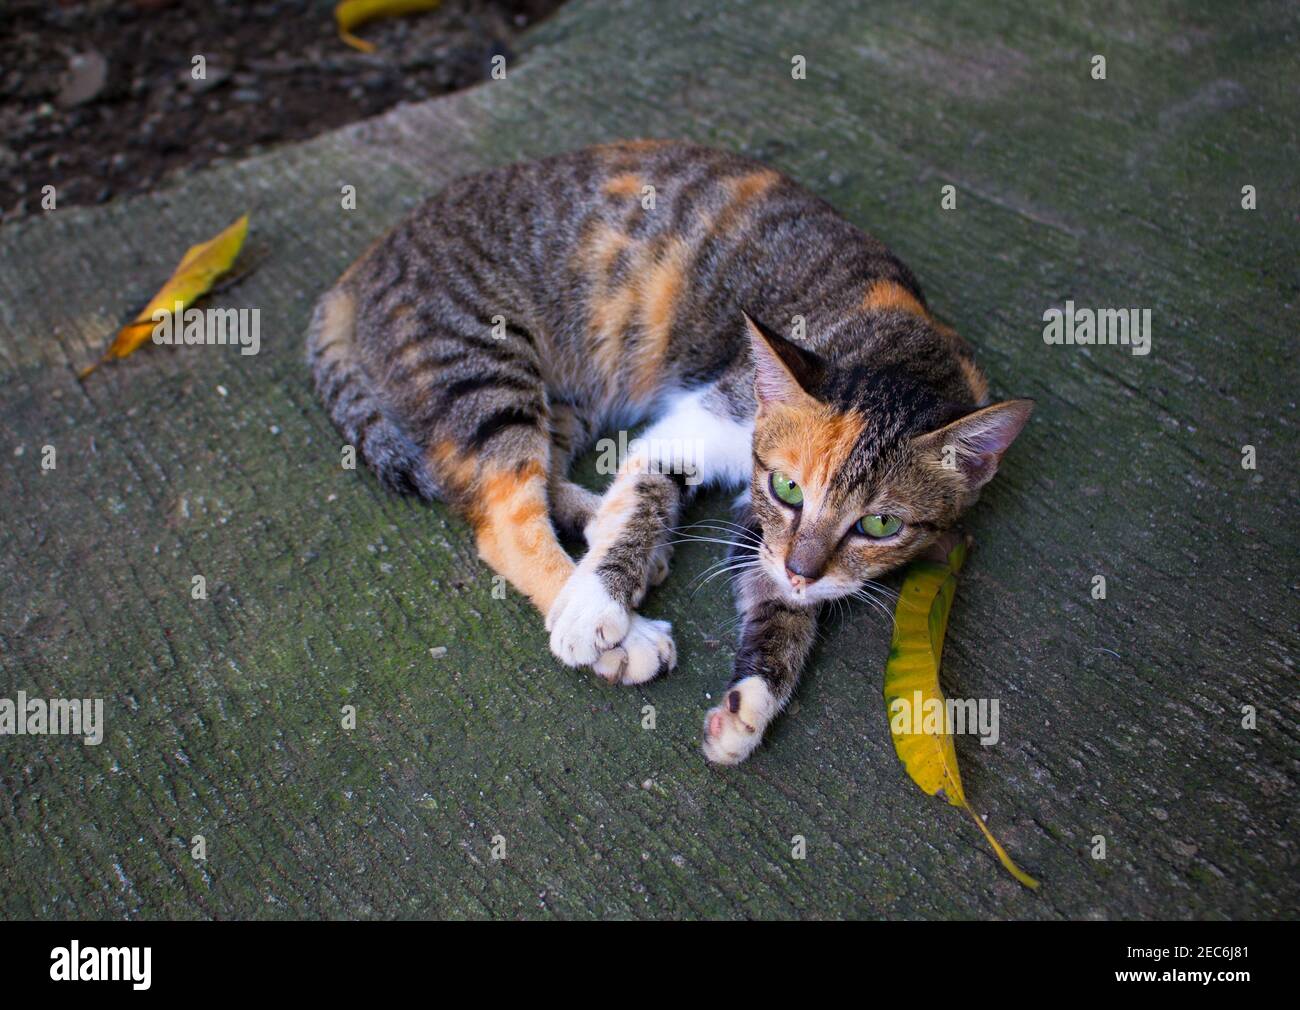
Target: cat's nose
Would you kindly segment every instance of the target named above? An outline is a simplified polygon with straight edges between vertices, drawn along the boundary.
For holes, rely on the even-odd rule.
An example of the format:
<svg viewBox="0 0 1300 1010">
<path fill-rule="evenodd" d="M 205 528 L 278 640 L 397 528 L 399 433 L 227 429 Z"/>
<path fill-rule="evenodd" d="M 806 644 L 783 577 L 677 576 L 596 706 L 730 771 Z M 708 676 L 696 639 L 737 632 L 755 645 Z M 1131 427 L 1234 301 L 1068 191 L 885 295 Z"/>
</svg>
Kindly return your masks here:
<svg viewBox="0 0 1300 1010">
<path fill-rule="evenodd" d="M 820 572 L 813 572 L 799 565 L 799 561 L 792 561 L 788 559 L 785 566 L 787 577 L 792 587 L 796 589 L 805 588 L 815 582 L 820 575 Z"/>
<path fill-rule="evenodd" d="M 801 590 L 809 586 L 823 575 L 828 563 L 829 550 L 824 539 L 818 536 L 804 536 L 796 540 L 788 551 L 784 563 L 785 572 L 792 587 Z"/>
</svg>

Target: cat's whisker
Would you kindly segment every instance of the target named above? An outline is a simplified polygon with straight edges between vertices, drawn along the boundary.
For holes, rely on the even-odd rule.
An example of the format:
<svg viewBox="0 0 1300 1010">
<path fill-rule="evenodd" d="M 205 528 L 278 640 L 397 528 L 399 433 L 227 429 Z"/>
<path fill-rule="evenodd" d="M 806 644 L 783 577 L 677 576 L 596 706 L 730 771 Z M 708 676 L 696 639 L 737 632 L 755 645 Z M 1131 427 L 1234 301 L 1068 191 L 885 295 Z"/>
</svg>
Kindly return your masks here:
<svg viewBox="0 0 1300 1010">
<path fill-rule="evenodd" d="M 728 572 L 743 569 L 760 567 L 761 563 L 758 559 L 746 559 L 738 561 L 734 559 L 723 559 L 723 561 L 715 564 L 706 569 L 697 579 L 703 578 L 706 582 L 719 575 Z"/>
<path fill-rule="evenodd" d="M 738 560 L 731 557 L 725 557 L 712 563 L 696 576 L 697 580 L 709 575 L 718 569 L 728 565 Z"/>
<path fill-rule="evenodd" d="M 852 598 L 864 601 L 885 616 L 891 627 L 896 621 L 896 615 L 876 596 L 871 594 L 865 586 L 850 594 Z"/>
<path fill-rule="evenodd" d="M 878 602 L 880 598 L 880 591 L 876 586 L 868 585 L 862 585 L 849 594 L 860 599 L 876 599 Z"/>
<path fill-rule="evenodd" d="M 872 583 L 868 582 L 860 585 L 851 595 L 876 599 L 881 599 L 883 595 L 884 599 L 896 600 L 896 595 L 884 588 Z"/>
<path fill-rule="evenodd" d="M 763 545 L 761 540 L 739 540 L 725 539 L 731 531 L 719 530 L 717 536 L 706 534 L 685 534 L 679 533 L 670 535 L 671 539 L 664 541 L 676 543 L 694 541 L 701 542 L 714 542 L 738 546 L 744 546 L 754 550 Z"/>
<path fill-rule="evenodd" d="M 679 527 L 678 531 L 688 531 L 694 529 L 706 529 L 727 532 L 755 542 L 761 542 L 761 537 L 753 530 L 738 524 L 726 523 L 698 522 Z"/>
<path fill-rule="evenodd" d="M 661 529 L 668 533 L 687 533 L 695 529 L 708 530 L 735 535 L 747 540 L 757 543 L 761 542 L 761 537 L 753 530 L 740 525 L 722 521 L 703 520 L 698 522 L 671 527 L 666 524 L 661 523 Z"/>
<path fill-rule="evenodd" d="M 745 569 L 758 568 L 762 563 L 756 560 L 748 560 L 722 568 L 710 574 L 700 582 L 691 595 L 691 599 L 709 582 L 721 575 Z"/>
<path fill-rule="evenodd" d="M 745 618 L 744 613 L 737 613 L 736 615 L 722 623 L 713 626 L 709 635 L 720 638 L 730 637 Z"/>
<path fill-rule="evenodd" d="M 879 614 L 883 615 L 885 611 L 881 611 L 879 607 L 872 606 L 871 601 L 862 601 L 867 603 L 870 608 Z M 858 598 L 861 599 L 861 597 Z"/>
<path fill-rule="evenodd" d="M 721 574 L 725 571 L 734 571 L 746 568 L 757 568 L 761 566 L 761 561 L 755 549 L 751 557 L 742 552 L 729 554 L 711 564 L 695 577 L 695 581 L 707 581 L 717 574 Z"/>
<path fill-rule="evenodd" d="M 898 598 L 898 592 L 883 584 L 874 580 L 867 579 L 862 583 L 862 587 L 874 589 L 896 601 Z"/>
<path fill-rule="evenodd" d="M 702 543 L 714 543 L 740 550 L 756 550 L 760 545 L 739 544 L 725 539 L 710 537 L 683 537 L 665 541 L 663 543 L 676 545 L 678 544 L 695 542 Z"/>
<path fill-rule="evenodd" d="M 680 528 L 688 528 L 699 525 L 714 524 L 728 526 L 734 529 L 750 532 L 752 532 L 751 528 L 742 524 L 734 522 L 724 517 L 712 516 L 706 518 L 693 523 L 686 524 Z"/>
</svg>

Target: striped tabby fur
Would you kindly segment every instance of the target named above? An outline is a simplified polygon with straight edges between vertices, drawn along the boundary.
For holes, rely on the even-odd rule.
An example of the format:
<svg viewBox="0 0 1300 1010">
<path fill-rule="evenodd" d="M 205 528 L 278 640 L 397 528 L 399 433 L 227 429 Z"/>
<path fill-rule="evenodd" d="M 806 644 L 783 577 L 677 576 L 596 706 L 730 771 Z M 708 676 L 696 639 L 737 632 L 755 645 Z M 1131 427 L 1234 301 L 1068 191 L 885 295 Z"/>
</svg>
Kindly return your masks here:
<svg viewBox="0 0 1300 1010">
<path fill-rule="evenodd" d="M 732 542 L 742 620 L 735 670 L 724 699 L 705 719 L 704 752 L 714 762 L 745 759 L 790 696 L 813 641 L 816 611 L 828 599 L 877 593 L 872 580 L 922 551 L 970 505 L 1029 416 L 1029 400 L 987 405 L 987 386 L 964 340 L 931 316 L 916 279 L 887 249 L 779 172 L 729 153 L 674 142 L 642 141 L 606 145 L 457 180 L 422 205 L 351 267 L 315 308 L 307 352 L 317 388 L 337 426 L 388 487 L 447 502 L 472 524 L 481 558 L 538 606 L 559 660 L 626 684 L 645 682 L 676 664 L 670 626 L 635 613 L 649 586 L 664 577 L 682 504 L 701 482 L 744 489 L 735 523 L 721 522 L 717 537 Z M 602 496 L 568 481 L 567 465 L 601 433 L 643 423 L 649 427 Z M 586 537 L 587 551 L 576 563 L 558 541 L 556 530 Z"/>
</svg>

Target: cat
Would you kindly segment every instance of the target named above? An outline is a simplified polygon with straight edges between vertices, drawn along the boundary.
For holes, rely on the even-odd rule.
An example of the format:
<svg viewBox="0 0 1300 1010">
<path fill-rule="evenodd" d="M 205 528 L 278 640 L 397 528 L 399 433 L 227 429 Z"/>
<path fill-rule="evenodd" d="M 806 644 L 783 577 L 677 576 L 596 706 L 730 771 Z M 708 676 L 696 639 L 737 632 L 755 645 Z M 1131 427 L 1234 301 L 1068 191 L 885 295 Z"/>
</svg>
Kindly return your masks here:
<svg viewBox="0 0 1300 1010">
<path fill-rule="evenodd" d="M 736 522 L 718 521 L 731 547 L 741 624 L 733 672 L 720 704 L 705 715 L 702 752 L 712 762 L 731 765 L 747 758 L 791 696 L 814 639 L 817 610 L 830 599 L 878 595 L 875 579 L 921 553 L 973 502 L 1030 416 L 1032 400 L 989 403 L 988 386 L 964 340 L 932 316 L 914 275 L 883 246 L 780 172 L 732 153 L 671 141 L 628 141 L 504 167 L 452 181 L 369 249 L 318 302 L 308 332 L 308 359 L 319 394 L 339 429 L 388 488 L 447 503 L 471 524 L 481 558 L 541 611 L 555 657 L 623 685 L 647 682 L 677 664 L 670 624 L 635 612 L 650 587 L 665 578 L 682 505 L 703 484 L 742 490 Z M 567 479 L 569 465 L 600 433 L 648 424 L 602 496 Z M 575 562 L 556 533 L 586 539 L 586 552 Z"/>
</svg>

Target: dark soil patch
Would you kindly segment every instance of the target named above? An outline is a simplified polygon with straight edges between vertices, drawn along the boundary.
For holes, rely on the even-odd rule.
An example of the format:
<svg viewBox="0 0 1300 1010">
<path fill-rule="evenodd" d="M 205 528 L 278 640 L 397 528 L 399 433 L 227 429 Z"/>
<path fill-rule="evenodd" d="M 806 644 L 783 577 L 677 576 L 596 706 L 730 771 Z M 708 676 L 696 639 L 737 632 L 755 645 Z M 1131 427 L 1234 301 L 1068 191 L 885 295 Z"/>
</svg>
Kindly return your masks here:
<svg viewBox="0 0 1300 1010">
<path fill-rule="evenodd" d="M 418 101 L 487 79 L 494 55 L 510 57 L 518 33 L 559 6 L 560 0 L 447 0 L 434 12 L 368 23 L 357 32 L 378 47 L 373 54 L 360 53 L 337 38 L 331 3 L 324 0 L 62 0 L 16 0 L 0 22 L 0 216 L 7 218 L 40 211 L 43 186 L 55 186 L 58 207 L 102 202 L 120 194 L 151 189 L 168 172 L 250 154 L 268 146 L 313 135 L 376 114 L 401 101 Z M 196 54 L 206 59 L 206 79 L 195 79 L 192 71 Z"/>
</svg>

